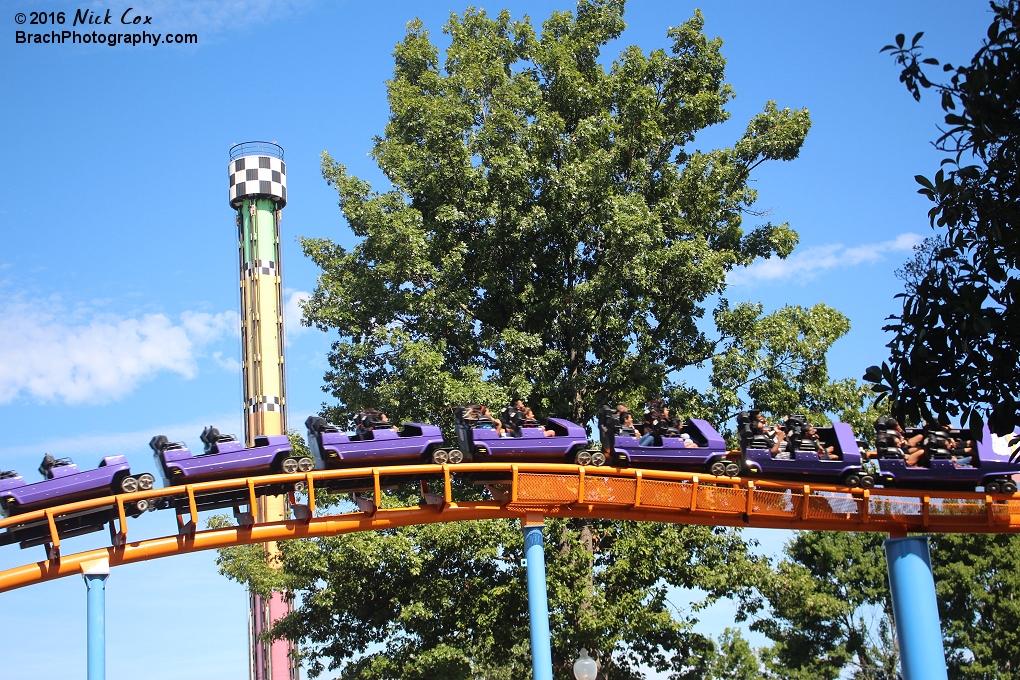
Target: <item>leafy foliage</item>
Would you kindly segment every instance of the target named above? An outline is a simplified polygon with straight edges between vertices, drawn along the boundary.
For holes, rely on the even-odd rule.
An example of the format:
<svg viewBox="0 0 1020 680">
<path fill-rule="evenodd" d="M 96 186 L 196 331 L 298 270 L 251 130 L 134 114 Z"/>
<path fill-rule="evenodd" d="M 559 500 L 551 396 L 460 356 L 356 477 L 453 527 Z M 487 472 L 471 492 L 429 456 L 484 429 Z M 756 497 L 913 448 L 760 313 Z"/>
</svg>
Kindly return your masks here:
<svg viewBox="0 0 1020 680">
<path fill-rule="evenodd" d="M 465 523 L 435 524 L 282 543 L 283 569 L 273 587 L 284 586 L 300 595 L 297 610 L 274 628 L 273 634 L 297 641 L 310 677 L 336 670 L 342 679 L 453 678 L 506 678 L 526 676 L 531 665 L 522 533 L 517 521 L 497 520 Z M 742 572 L 766 568 L 763 560 L 750 554 L 736 531 L 646 523 L 552 520 L 547 523 L 546 559 L 554 667 L 557 678 L 567 678 L 579 647 L 600 650 L 603 673 L 612 678 L 642 678 L 642 664 L 681 678 L 707 677 L 696 673 L 704 657 L 712 658 L 713 642 L 691 631 L 694 619 L 677 614 L 667 599 L 668 586 L 699 587 L 719 597 Z M 272 583 L 254 577 L 238 561 L 220 561 L 223 572 L 258 588 Z M 732 636 L 722 642 L 735 650 L 736 665 L 749 653 L 746 643 Z M 383 505 L 398 501 L 388 495 Z"/>
<path fill-rule="evenodd" d="M 710 680 L 755 680 L 762 677 L 758 656 L 751 646 L 743 637 L 739 629 L 731 628 L 726 628 L 720 637 L 718 643 L 718 652 L 708 656 L 708 668 L 700 677 Z"/>
<path fill-rule="evenodd" d="M 698 130 L 728 119 L 724 106 L 734 94 L 724 79 L 720 40 L 705 37 L 701 13 L 669 31 L 670 51 L 628 47 L 607 68 L 600 59 L 602 48 L 624 31 L 622 0 L 581 0 L 575 12 L 555 12 L 537 33 L 531 22 L 471 9 L 450 19 L 443 30 L 452 40 L 443 61 L 420 21 L 409 22 L 406 38 L 396 47 L 394 76 L 387 84 L 391 114 L 383 136 L 375 140 L 372 155 L 393 186 L 381 194 L 325 154 L 322 174 L 338 193 L 343 214 L 360 243 L 348 250 L 327 239 L 303 239 L 303 249 L 323 269 L 317 288 L 305 306 L 304 323 L 340 331 L 331 351 L 327 389 L 340 403 L 327 414 L 341 425 L 361 406 L 379 407 L 396 417 L 450 423 L 448 405 L 470 401 L 500 403 L 512 396 L 526 398 L 539 416 L 558 414 L 586 424 L 606 398 L 659 393 L 675 371 L 709 360 L 717 343 L 699 325 L 707 300 L 724 292 L 726 272 L 762 257 L 787 256 L 798 240 L 788 225 L 765 223 L 745 232 L 742 221 L 758 195 L 747 183 L 753 169 L 766 161 L 796 158 L 810 126 L 808 111 L 784 109 L 769 101 L 732 147 L 705 152 L 689 149 Z"/>
<path fill-rule="evenodd" d="M 1020 551 L 1020 537 L 1013 535 L 957 535 L 949 534 L 932 537 L 932 555 L 950 677 L 969 680 L 1004 680 L 1017 677 L 1020 666 L 1020 578 L 1016 566 Z"/>
<path fill-rule="evenodd" d="M 912 250 L 912 257 L 899 269 L 894 272 L 897 278 L 903 281 L 906 292 L 912 295 L 917 293 L 917 287 L 931 270 L 939 265 L 939 256 L 946 257 L 951 257 L 950 253 L 944 253 L 948 246 L 943 235 L 937 235 L 926 238 L 921 242 L 915 245 Z M 955 256 L 958 266 L 965 263 L 959 256 Z"/>
<path fill-rule="evenodd" d="M 850 331 L 849 320 L 841 313 L 821 303 L 810 308 L 787 306 L 763 317 L 761 305 L 746 303 L 732 308 L 724 305 L 715 312 L 715 321 L 723 336 L 711 360 L 711 372 L 708 389 L 698 391 L 683 385 L 673 386 L 670 396 L 674 411 L 708 419 L 728 435 L 734 434 L 725 428 L 739 411 L 753 406 L 775 419 L 791 413 L 804 413 L 814 424 L 823 424 L 832 417 L 852 424 L 855 431 L 867 436 L 874 427 L 869 390 L 853 379 L 829 380 L 826 356 L 833 343 Z"/>
<path fill-rule="evenodd" d="M 774 643 L 760 651 L 770 678 L 827 678 L 850 677 L 860 680 L 893 680 L 898 678 L 898 653 L 894 635 L 882 534 L 800 531 L 784 549 L 785 556 L 774 571 L 758 571 L 751 574 L 765 576 L 742 592 L 739 619 L 751 618 L 750 629 L 766 634 Z M 1020 642 L 1020 605 L 1016 603 L 1020 581 L 1014 568 L 1020 549 L 1020 537 L 1012 535 L 967 535 L 947 534 L 930 537 L 932 563 L 950 679 L 957 680 L 996 680 L 1016 677 L 1020 656 L 1017 649 Z"/>
<path fill-rule="evenodd" d="M 380 193 L 325 154 L 322 174 L 338 193 L 341 209 L 359 244 L 348 250 L 327 239 L 303 239 L 303 249 L 323 271 L 303 321 L 340 334 L 331 351 L 325 389 L 339 401 L 323 414 L 342 426 L 359 407 L 380 407 L 392 417 L 450 424 L 449 405 L 467 402 L 504 403 L 512 396 L 525 397 L 540 415 L 560 414 L 585 424 L 607 398 L 635 403 L 664 392 L 677 411 L 723 423 L 750 400 L 775 415 L 805 409 L 818 418 L 857 411 L 865 395 L 854 381 L 829 381 L 824 354 L 850 328 L 845 317 L 828 307 L 788 307 L 765 316 L 760 305 L 729 305 L 724 298 L 726 273 L 762 257 L 787 256 L 798 239 L 786 224 L 762 224 L 745 232 L 743 221 L 758 197 L 747 181 L 761 162 L 796 158 L 810 126 L 809 114 L 767 103 L 732 147 L 704 152 L 690 149 L 698 131 L 728 118 L 721 40 L 704 37 L 701 13 L 667 33 L 673 47 L 648 53 L 629 46 L 607 67 L 599 51 L 624 30 L 622 1 L 580 1 L 576 13 L 556 12 L 536 31 L 531 22 L 471 9 L 445 24 L 451 43 L 443 61 L 419 20 L 396 48 L 394 77 L 387 83 L 391 117 L 371 153 L 392 185 Z M 272 631 L 298 642 L 310 676 L 336 671 L 342 679 L 527 677 L 530 661 L 521 532 L 515 521 L 422 526 L 281 543 L 281 570 L 269 570 L 259 546 L 220 551 L 221 570 L 257 590 L 284 589 L 297 593 L 299 607 Z M 600 650 L 603 677 L 640 679 L 646 666 L 680 679 L 756 677 L 760 663 L 745 639 L 731 630 L 715 642 L 693 632 L 693 614 L 678 612 L 666 598 L 671 586 L 703 589 L 708 601 L 728 595 L 737 584 L 765 582 L 767 566 L 733 530 L 641 523 L 554 520 L 547 523 L 546 558 L 555 672 L 564 679 L 579 647 Z M 676 380 L 679 370 L 708 363 L 712 363 L 712 390 L 699 397 Z M 383 505 L 413 504 L 413 489 L 384 492 Z M 710 332 L 701 321 L 712 297 L 719 298 Z M 457 499 L 477 499 L 478 489 L 457 483 Z M 323 507 L 344 501 L 316 496 Z"/>
<path fill-rule="evenodd" d="M 908 46 L 902 33 L 886 48 L 903 67 L 900 78 L 916 100 L 924 89 L 933 89 L 940 95 L 946 127 L 934 145 L 950 154 L 932 179 L 918 175 L 919 193 L 935 203 L 928 215 L 941 247 L 932 255 L 932 267 L 908 287 L 901 314 L 886 329 L 894 332 L 889 363 L 869 368 L 865 377 L 881 395 L 890 397 L 896 416 L 913 420 L 932 415 L 960 416 L 973 427 L 981 425 L 984 412 L 993 431 L 1004 435 L 1020 424 L 1020 279 L 1018 275 L 1020 199 L 1020 133 L 1020 46 L 1017 35 L 1020 1 L 991 2 L 994 17 L 983 45 L 967 66 L 944 65 L 943 71 L 951 75 L 947 83 L 931 81 L 923 67 L 939 65 L 937 58 L 922 58 L 921 33 L 915 35 Z"/>
<path fill-rule="evenodd" d="M 765 651 L 767 668 L 777 677 L 796 679 L 838 678 L 845 669 L 851 669 L 855 678 L 874 680 L 896 678 L 897 657 L 892 640 L 892 617 L 886 582 L 886 565 L 882 545 L 883 536 L 876 534 L 801 532 L 785 548 L 786 557 L 759 587 L 769 606 L 770 616 L 753 621 L 750 628 L 765 634 L 775 643 Z M 743 614 L 751 614 L 761 602 L 748 602 Z"/>
</svg>

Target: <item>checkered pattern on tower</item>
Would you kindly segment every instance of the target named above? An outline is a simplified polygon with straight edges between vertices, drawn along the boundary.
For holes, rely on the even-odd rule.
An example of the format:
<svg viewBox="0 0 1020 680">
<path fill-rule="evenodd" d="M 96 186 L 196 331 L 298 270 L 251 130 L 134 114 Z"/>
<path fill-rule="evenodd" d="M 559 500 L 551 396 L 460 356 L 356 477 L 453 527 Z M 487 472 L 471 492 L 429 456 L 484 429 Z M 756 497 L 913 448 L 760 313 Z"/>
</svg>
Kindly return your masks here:
<svg viewBox="0 0 1020 680">
<path fill-rule="evenodd" d="M 248 410 L 253 413 L 261 411 L 279 412 L 282 411 L 282 404 L 280 398 L 275 396 L 263 396 L 260 398 L 248 398 L 247 403 Z"/>
<path fill-rule="evenodd" d="M 245 198 L 267 197 L 276 200 L 281 208 L 287 203 L 286 166 L 283 160 L 268 156 L 253 155 L 241 157 L 229 162 L 229 200 L 232 207 L 237 208 Z"/>
<path fill-rule="evenodd" d="M 257 274 L 269 276 L 275 276 L 277 272 L 275 262 L 268 260 L 257 260 L 246 262 L 243 266 L 244 276 L 249 278 Z"/>
</svg>

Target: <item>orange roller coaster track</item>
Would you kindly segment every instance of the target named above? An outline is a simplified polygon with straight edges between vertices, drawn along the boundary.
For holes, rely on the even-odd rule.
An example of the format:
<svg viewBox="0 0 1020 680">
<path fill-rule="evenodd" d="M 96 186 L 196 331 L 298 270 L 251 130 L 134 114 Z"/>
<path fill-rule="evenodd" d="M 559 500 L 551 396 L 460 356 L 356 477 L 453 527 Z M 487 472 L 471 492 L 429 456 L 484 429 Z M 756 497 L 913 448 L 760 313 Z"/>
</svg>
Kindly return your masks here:
<svg viewBox="0 0 1020 680">
<path fill-rule="evenodd" d="M 503 518 L 580 517 L 693 524 L 810 530 L 882 532 L 901 537 L 910 532 L 957 533 L 1020 533 L 1020 495 L 990 495 L 972 492 L 889 489 L 854 489 L 830 485 L 797 484 L 786 481 L 720 477 L 680 472 L 545 464 L 474 463 L 458 465 L 419 465 L 320 471 L 215 481 L 87 500 L 21 514 L 0 520 L 0 530 L 44 524 L 49 526 L 48 559 L 0 571 L 0 593 L 78 573 L 105 559 L 111 567 L 190 552 L 255 543 L 317 537 L 427 523 Z M 315 493 L 342 485 L 361 488 L 378 500 L 384 487 L 414 479 L 422 482 L 422 504 L 396 508 L 376 508 L 373 502 L 362 502 L 362 511 L 317 517 Z M 62 517 L 106 511 L 110 516 L 111 547 L 62 555 L 57 524 Z M 130 542 L 125 505 L 141 499 L 168 501 L 178 508 L 178 534 Z M 239 526 L 198 530 L 201 499 L 226 492 L 248 501 Z M 293 520 L 259 521 L 256 499 L 261 494 L 300 482 L 307 484 L 307 501 L 292 505 Z M 453 501 L 451 481 L 457 475 L 487 485 L 495 500 L 466 502 Z M 442 488 L 439 493 L 429 493 L 427 484 Z"/>
</svg>

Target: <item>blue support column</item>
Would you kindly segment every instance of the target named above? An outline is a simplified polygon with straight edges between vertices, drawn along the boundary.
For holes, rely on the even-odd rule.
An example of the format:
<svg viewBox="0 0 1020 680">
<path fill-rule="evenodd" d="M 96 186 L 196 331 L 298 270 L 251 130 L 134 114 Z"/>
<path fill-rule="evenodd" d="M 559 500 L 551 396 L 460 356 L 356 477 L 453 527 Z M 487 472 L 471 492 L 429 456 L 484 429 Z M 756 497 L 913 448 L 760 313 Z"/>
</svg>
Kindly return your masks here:
<svg viewBox="0 0 1020 680">
<path fill-rule="evenodd" d="M 109 565 L 106 559 L 87 567 L 83 572 L 84 577 L 87 588 L 87 680 L 105 680 L 105 587 L 109 572 Z"/>
<path fill-rule="evenodd" d="M 927 536 L 888 539 L 884 544 L 886 554 L 896 633 L 899 647 L 903 680 L 947 680 L 947 672 Z"/>
<path fill-rule="evenodd" d="M 533 661 L 533 680 L 552 680 L 551 650 L 546 576 L 544 558 L 543 532 L 544 520 L 537 523 L 529 519 L 524 522 L 524 537 L 528 592 L 531 645 Z"/>
</svg>

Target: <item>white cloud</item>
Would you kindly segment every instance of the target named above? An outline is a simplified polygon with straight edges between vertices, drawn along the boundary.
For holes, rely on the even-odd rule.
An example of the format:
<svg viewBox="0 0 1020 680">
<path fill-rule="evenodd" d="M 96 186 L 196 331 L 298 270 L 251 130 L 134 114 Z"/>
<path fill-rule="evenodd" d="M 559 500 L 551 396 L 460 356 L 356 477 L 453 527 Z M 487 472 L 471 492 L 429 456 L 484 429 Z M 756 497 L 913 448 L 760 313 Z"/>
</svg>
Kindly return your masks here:
<svg viewBox="0 0 1020 680">
<path fill-rule="evenodd" d="M 220 367 L 229 372 L 241 372 L 241 364 L 237 359 L 231 356 L 224 357 L 222 351 L 217 351 L 212 354 L 212 358 Z"/>
<path fill-rule="evenodd" d="M 0 348 L 0 403 L 6 403 L 23 394 L 45 401 L 55 400 L 69 403 L 102 402 L 123 397 L 144 381 L 162 372 L 176 373 L 185 378 L 195 377 L 197 370 L 196 359 L 205 345 L 238 330 L 238 316 L 234 311 L 216 314 L 184 312 L 178 325 L 161 313 L 126 318 L 111 314 L 97 314 L 88 309 L 66 310 L 57 298 L 27 301 L 16 299 L 0 302 Z"/>
<path fill-rule="evenodd" d="M 286 289 L 284 292 L 284 317 L 285 333 L 287 341 L 309 330 L 309 327 L 301 325 L 301 321 L 304 303 L 310 298 L 310 293 L 305 291 Z"/>
<path fill-rule="evenodd" d="M 191 340 L 199 344 L 205 344 L 226 335 L 232 335 L 237 339 L 240 335 L 240 325 L 239 314 L 235 312 L 223 312 L 215 314 L 200 312 L 185 311 L 181 315 L 181 326 Z"/>
<path fill-rule="evenodd" d="M 908 251 L 923 240 L 923 236 L 909 232 L 898 235 L 895 239 L 887 241 L 850 247 L 837 243 L 798 249 L 791 256 L 784 260 L 775 257 L 767 260 L 759 260 L 746 269 L 735 270 L 727 276 L 727 285 L 737 285 L 788 278 L 800 282 L 806 281 L 827 270 L 840 266 L 844 267 L 877 262 L 883 259 L 888 253 Z"/>
</svg>

